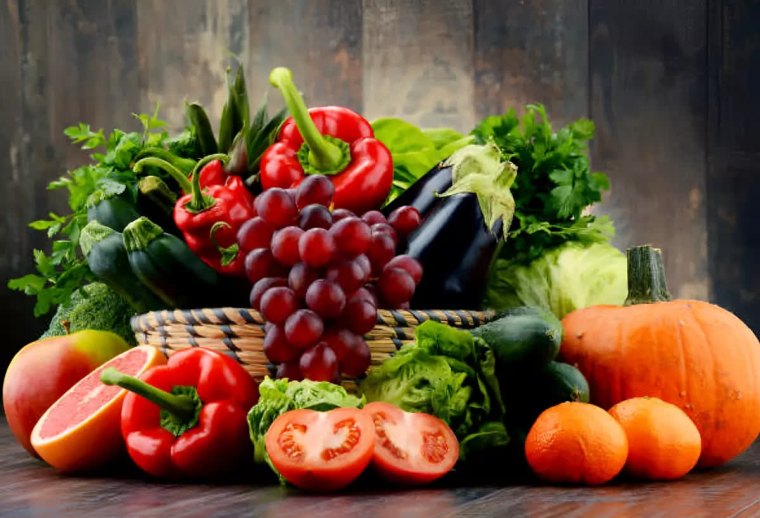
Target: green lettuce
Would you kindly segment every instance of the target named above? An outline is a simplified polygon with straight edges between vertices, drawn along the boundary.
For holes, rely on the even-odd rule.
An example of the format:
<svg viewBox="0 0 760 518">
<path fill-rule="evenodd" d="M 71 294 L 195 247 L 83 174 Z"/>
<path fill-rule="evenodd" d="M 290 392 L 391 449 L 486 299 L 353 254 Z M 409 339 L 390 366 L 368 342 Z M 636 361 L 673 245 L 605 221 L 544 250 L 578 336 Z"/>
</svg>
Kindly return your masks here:
<svg viewBox="0 0 760 518">
<path fill-rule="evenodd" d="M 592 305 L 605 304 L 623 305 L 627 295 L 627 266 L 625 254 L 607 242 L 586 244 L 574 240 L 545 251 L 542 255 L 526 264 L 499 258 L 491 269 L 484 306 L 499 310 L 520 306 L 536 306 L 550 310 L 560 319 L 572 311 Z"/>
<path fill-rule="evenodd" d="M 494 355 L 485 342 L 465 331 L 429 320 L 417 327 L 415 333 L 416 343 L 406 345 L 395 355 L 370 370 L 360 385 L 360 391 L 368 401 L 385 401 L 410 412 L 423 412 L 437 416 L 450 426 L 460 442 L 460 460 L 465 460 L 473 455 L 508 445 L 509 439 L 503 420 L 505 410 L 496 376 Z"/>
<path fill-rule="evenodd" d="M 259 402 L 248 412 L 249 433 L 254 446 L 254 460 L 258 463 L 267 463 L 277 472 L 267 456 L 265 445 L 265 435 L 271 425 L 277 417 L 288 411 L 298 409 L 309 409 L 319 411 L 326 411 L 340 407 L 362 407 L 365 400 L 350 394 L 341 386 L 327 382 L 317 382 L 309 380 L 297 381 L 289 381 L 285 379 L 273 380 L 267 376 L 259 386 Z"/>
</svg>

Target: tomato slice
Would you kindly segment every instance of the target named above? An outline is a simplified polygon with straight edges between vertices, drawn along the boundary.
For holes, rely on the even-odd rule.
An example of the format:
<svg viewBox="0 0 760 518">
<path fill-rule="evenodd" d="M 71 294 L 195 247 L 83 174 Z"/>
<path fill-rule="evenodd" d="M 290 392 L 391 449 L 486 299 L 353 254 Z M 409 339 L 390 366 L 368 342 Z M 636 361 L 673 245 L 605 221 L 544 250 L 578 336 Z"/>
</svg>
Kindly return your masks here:
<svg viewBox="0 0 760 518">
<path fill-rule="evenodd" d="M 372 459 L 374 444 L 373 424 L 370 415 L 356 408 L 339 408 L 324 412 L 302 409 L 287 412 L 279 416 L 272 424 L 265 437 L 266 450 L 273 464 L 286 480 L 295 486 L 303 489 L 327 491 L 341 489 L 356 479 L 366 468 Z"/>
<path fill-rule="evenodd" d="M 373 464 L 381 475 L 393 482 L 405 485 L 418 485 L 431 482 L 446 474 L 454 467 L 459 455 L 459 445 L 455 435 L 446 423 L 437 417 L 427 414 L 406 412 L 391 404 L 382 402 L 374 402 L 364 406 L 364 411 L 371 416 L 375 427 L 375 445 L 373 459 Z"/>
</svg>

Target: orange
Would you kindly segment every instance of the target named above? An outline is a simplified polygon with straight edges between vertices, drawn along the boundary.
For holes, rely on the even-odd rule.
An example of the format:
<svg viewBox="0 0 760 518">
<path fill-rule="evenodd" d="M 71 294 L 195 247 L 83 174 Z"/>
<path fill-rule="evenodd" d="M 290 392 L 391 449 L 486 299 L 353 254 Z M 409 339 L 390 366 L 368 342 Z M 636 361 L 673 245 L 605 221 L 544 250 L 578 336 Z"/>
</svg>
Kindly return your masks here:
<svg viewBox="0 0 760 518">
<path fill-rule="evenodd" d="M 64 472 L 88 471 L 100 468 L 117 459 L 126 452 L 121 433 L 121 406 L 127 391 L 117 386 L 107 386 L 100 381 L 101 370 L 111 366 L 126 374 L 138 376 L 153 366 L 165 364 L 166 360 L 158 348 L 147 346 L 139 346 L 128 350 L 106 362 L 76 383 L 55 402 L 42 416 L 32 430 L 31 444 L 42 459 L 58 470 Z"/>
<path fill-rule="evenodd" d="M 565 402 L 545 410 L 536 420 L 528 433 L 525 443 L 525 453 L 528 464 L 538 477 L 549 482 L 595 485 L 606 483 L 619 474 L 625 464 L 628 453 L 628 442 L 625 432 L 619 423 L 602 408 L 590 404 L 578 402 Z"/>
<path fill-rule="evenodd" d="M 662 480 L 676 479 L 685 475 L 696 465 L 701 453 L 701 438 L 697 427 L 684 411 L 675 405 L 653 397 L 639 397 L 620 401 L 608 411 L 622 426 L 626 433 L 629 444 L 629 453 L 625 468 L 626 472 L 636 477 L 647 479 Z"/>
</svg>

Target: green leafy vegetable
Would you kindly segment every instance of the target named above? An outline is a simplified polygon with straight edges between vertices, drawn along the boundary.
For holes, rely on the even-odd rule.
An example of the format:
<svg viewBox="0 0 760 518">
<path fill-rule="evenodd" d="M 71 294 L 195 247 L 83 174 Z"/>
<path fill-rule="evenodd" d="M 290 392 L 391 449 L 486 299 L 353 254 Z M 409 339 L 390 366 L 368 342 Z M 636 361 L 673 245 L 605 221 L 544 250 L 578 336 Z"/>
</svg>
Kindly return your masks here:
<svg viewBox="0 0 760 518">
<path fill-rule="evenodd" d="M 415 333 L 416 342 L 405 346 L 394 356 L 386 360 L 379 366 L 371 368 L 367 376 L 360 385 L 361 393 L 370 401 L 385 401 L 411 412 L 425 412 L 436 416 L 448 423 L 460 441 L 460 459 L 464 460 L 474 455 L 506 446 L 509 440 L 503 421 L 505 409 L 501 398 L 498 381 L 496 377 L 494 356 L 486 343 L 467 332 L 432 321 L 428 321 L 417 327 Z"/>
<path fill-rule="evenodd" d="M 606 242 L 614 232 L 611 220 L 584 214 L 584 210 L 590 205 L 601 200 L 601 193 L 610 187 L 606 175 L 591 171 L 588 156 L 588 142 L 594 135 L 594 124 L 586 119 L 580 119 L 554 132 L 543 105 L 527 105 L 525 115 L 518 119 L 514 108 L 503 115 L 486 117 L 472 132 L 478 142 L 483 143 L 491 141 L 497 144 L 506 157 L 517 165 L 518 171 L 512 190 L 516 204 L 516 212 L 507 243 L 501 251 L 501 258 L 526 263 L 540 256 L 544 251 L 568 241 L 578 240 L 585 243 Z"/>
<path fill-rule="evenodd" d="M 399 118 L 380 118 L 372 122 L 375 137 L 386 145 L 391 152 L 394 164 L 394 178 L 392 190 L 387 201 L 392 200 L 437 164 L 448 157 L 455 151 L 473 142 L 473 137 L 448 128 L 422 129 L 410 123 Z"/>
<path fill-rule="evenodd" d="M 155 131 L 165 127 L 165 122 L 159 119 L 156 106 L 155 113 L 134 115 L 142 126 L 142 132 L 125 132 L 116 128 L 106 137 L 102 129 L 94 132 L 89 125 L 84 123 L 64 129 L 64 133 L 76 144 L 87 150 L 103 149 L 91 155 L 92 162 L 68 172 L 65 176 L 48 184 L 48 190 L 67 190 L 70 214 L 60 215 L 50 212 L 47 218 L 30 223 L 31 228 L 45 232 L 52 241 L 50 253 L 34 249 L 35 272 L 9 281 L 8 287 L 36 297 L 34 312 L 35 316 L 46 314 L 56 306 L 68 301 L 76 290 L 95 279 L 79 250 L 79 232 L 86 225 L 88 204 L 99 198 L 128 191 L 129 198 L 135 200 L 137 179 L 131 169 L 131 165 L 136 155 L 146 147 L 161 147 L 168 137 L 165 131 Z"/>
<path fill-rule="evenodd" d="M 248 415 L 248 420 L 250 436 L 254 446 L 254 460 L 258 463 L 267 462 L 277 474 L 277 471 L 270 461 L 265 449 L 265 435 L 271 425 L 278 416 L 288 411 L 296 409 L 308 409 L 320 411 L 327 411 L 334 408 L 343 407 L 363 407 L 364 399 L 347 393 L 344 387 L 327 382 L 317 382 L 309 380 L 297 381 L 289 381 L 285 379 L 273 380 L 267 376 L 259 386 L 259 399 L 257 403 L 250 411 Z"/>
<path fill-rule="evenodd" d="M 520 306 L 535 306 L 550 310 L 559 318 L 576 309 L 599 304 L 609 304 L 622 305 L 627 296 L 627 268 L 625 255 L 608 243 L 585 244 L 571 241 L 550 250 L 545 250 L 541 256 L 526 264 L 502 258 L 498 259 L 491 270 L 489 284 L 486 295 L 486 306 L 499 310 Z"/>
</svg>

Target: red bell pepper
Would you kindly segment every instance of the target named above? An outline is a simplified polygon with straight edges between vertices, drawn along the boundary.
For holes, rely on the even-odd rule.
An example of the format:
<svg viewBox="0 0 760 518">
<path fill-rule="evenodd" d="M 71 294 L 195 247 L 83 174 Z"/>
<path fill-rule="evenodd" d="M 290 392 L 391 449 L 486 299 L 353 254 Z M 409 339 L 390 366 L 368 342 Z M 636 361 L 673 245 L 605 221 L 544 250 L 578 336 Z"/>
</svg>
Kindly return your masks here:
<svg viewBox="0 0 760 518">
<path fill-rule="evenodd" d="M 117 385 L 130 391 L 124 399 L 121 414 L 121 430 L 130 456 L 141 469 L 153 476 L 165 478 L 211 478 L 224 476 L 252 457 L 252 445 L 248 433 L 247 413 L 258 400 L 258 386 L 248 372 L 232 358 L 218 352 L 202 348 L 190 348 L 173 354 L 167 364 L 150 369 L 139 378 L 126 375 L 113 368 L 105 369 L 101 374 L 102 382 L 109 385 Z"/>
<path fill-rule="evenodd" d="M 192 174 L 192 182 L 179 170 L 166 161 L 152 157 L 139 160 L 133 168 L 138 172 L 145 166 L 149 165 L 159 167 L 169 173 L 179 184 L 185 194 L 177 200 L 174 210 L 174 220 L 189 248 L 207 264 L 222 274 L 237 276 L 245 276 L 244 255 L 240 254 L 236 240 L 237 231 L 244 222 L 255 216 L 253 196 L 247 189 L 241 177 L 232 175 L 227 177 L 222 165 L 227 159 L 227 155 L 213 154 L 198 161 Z"/>
<path fill-rule="evenodd" d="M 261 182 L 264 189 L 273 187 L 290 188 L 298 185 L 308 173 L 328 175 L 334 183 L 335 189 L 333 200 L 335 207 L 348 209 L 358 214 L 381 207 L 391 189 L 393 178 L 393 164 L 390 152 L 384 144 L 375 138 L 373 130 L 369 122 L 358 114 L 346 108 L 333 106 L 308 109 L 292 81 L 292 75 L 288 69 L 279 67 L 271 71 L 270 83 L 281 91 L 291 115 L 284 123 L 279 133 L 278 140 L 267 149 L 261 158 L 260 167 Z"/>
</svg>

